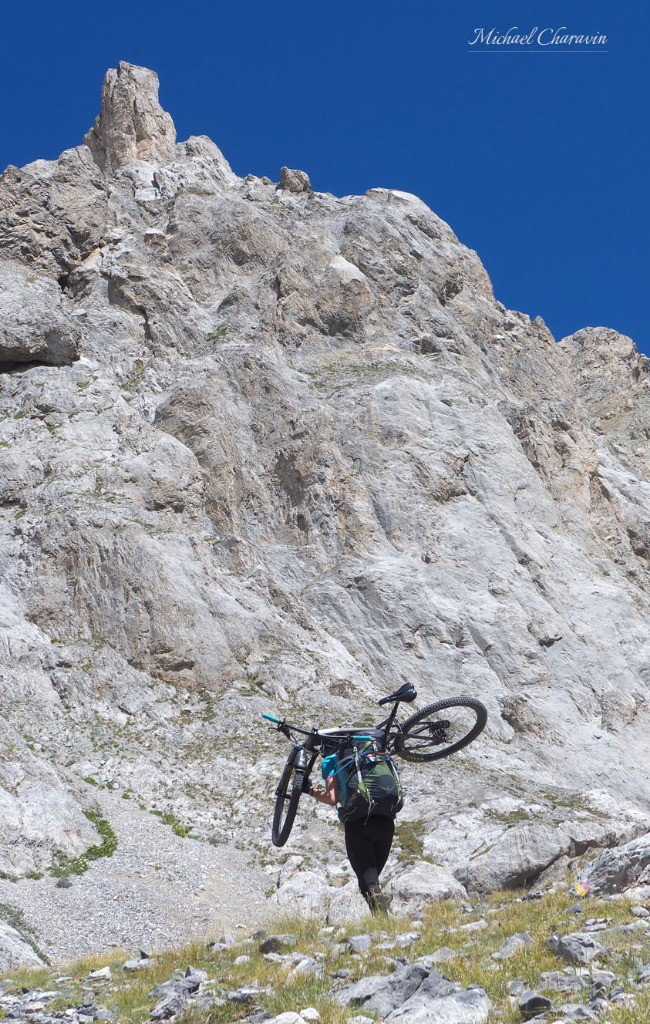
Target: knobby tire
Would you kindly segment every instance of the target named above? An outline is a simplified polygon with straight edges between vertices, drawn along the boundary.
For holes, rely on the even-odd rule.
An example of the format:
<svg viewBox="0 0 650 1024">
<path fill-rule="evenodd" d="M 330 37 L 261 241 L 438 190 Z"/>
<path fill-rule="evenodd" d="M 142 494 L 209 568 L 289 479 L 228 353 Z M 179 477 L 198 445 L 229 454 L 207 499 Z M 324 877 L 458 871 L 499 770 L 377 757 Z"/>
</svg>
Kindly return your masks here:
<svg viewBox="0 0 650 1024">
<path fill-rule="evenodd" d="M 305 769 L 296 767 L 295 760 L 295 755 L 293 751 L 288 759 L 280 779 L 277 789 L 277 794 L 272 824 L 272 843 L 277 847 L 283 847 L 287 841 L 293 826 L 302 790 Z"/>
<path fill-rule="evenodd" d="M 427 762 L 446 757 L 471 743 L 483 730 L 487 721 L 487 710 L 481 702 L 470 696 L 444 699 L 429 705 L 409 718 L 402 724 L 402 733 L 395 738 L 395 753 L 405 760 L 416 763 Z M 470 708 L 476 714 L 476 720 L 466 734 L 454 742 L 445 746 L 436 745 L 434 750 L 426 752 L 422 744 L 426 744 L 426 727 L 428 718 L 432 718 L 431 728 L 435 730 L 435 720 L 438 713 L 454 707 Z M 409 750 L 409 739 L 415 744 L 420 743 Z M 429 743 L 434 746 L 433 736 Z M 416 730 L 420 725 L 420 732 Z"/>
</svg>

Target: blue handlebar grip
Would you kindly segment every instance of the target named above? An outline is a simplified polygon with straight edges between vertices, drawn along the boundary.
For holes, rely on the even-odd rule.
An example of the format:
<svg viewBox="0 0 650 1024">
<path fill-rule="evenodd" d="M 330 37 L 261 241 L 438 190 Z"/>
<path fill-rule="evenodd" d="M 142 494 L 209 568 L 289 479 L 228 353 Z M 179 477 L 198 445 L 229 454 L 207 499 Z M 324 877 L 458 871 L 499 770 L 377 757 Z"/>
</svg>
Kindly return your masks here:
<svg viewBox="0 0 650 1024">
<path fill-rule="evenodd" d="M 271 715 L 265 713 L 261 713 L 263 718 L 278 724 L 281 723 L 282 720 Z"/>
</svg>

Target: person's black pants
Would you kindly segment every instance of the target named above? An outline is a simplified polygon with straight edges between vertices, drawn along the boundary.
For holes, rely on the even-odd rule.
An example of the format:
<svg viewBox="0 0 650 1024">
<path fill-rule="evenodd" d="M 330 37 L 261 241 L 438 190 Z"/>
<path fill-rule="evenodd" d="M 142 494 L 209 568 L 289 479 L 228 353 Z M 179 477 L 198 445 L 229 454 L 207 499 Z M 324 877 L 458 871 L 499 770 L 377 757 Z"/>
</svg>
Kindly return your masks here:
<svg viewBox="0 0 650 1024">
<path fill-rule="evenodd" d="M 378 815 L 346 823 L 345 828 L 346 851 L 351 865 L 357 877 L 361 893 L 365 895 L 378 880 L 389 855 L 394 835 L 394 818 Z"/>
</svg>

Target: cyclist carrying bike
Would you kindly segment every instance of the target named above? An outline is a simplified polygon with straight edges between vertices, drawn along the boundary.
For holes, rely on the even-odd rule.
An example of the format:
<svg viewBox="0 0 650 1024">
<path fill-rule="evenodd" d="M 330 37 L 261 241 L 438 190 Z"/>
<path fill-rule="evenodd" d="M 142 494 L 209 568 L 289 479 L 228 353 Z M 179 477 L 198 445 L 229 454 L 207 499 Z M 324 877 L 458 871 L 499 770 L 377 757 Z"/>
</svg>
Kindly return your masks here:
<svg viewBox="0 0 650 1024">
<path fill-rule="evenodd" d="M 373 914 L 388 914 L 388 902 L 382 891 L 379 878 L 389 856 L 394 836 L 394 813 L 378 813 L 344 822 L 346 853 L 358 881 L 360 891 Z M 310 785 L 306 791 L 317 801 L 330 806 L 346 806 L 345 782 L 340 767 L 340 757 L 337 752 L 324 758 L 322 762 L 322 774 L 325 781 L 325 789 L 316 789 Z"/>
<path fill-rule="evenodd" d="M 394 704 L 386 720 L 372 727 L 356 726 L 307 730 L 274 715 L 263 713 L 262 717 L 275 724 L 277 731 L 294 743 L 278 783 L 271 833 L 273 845 L 280 847 L 286 843 L 293 825 L 301 795 L 307 793 L 323 804 L 338 807 L 338 815 L 345 828 L 346 850 L 361 892 L 373 913 L 387 913 L 387 904 L 379 879 L 389 855 L 394 835 L 394 817 L 403 805 L 401 785 L 393 754 L 403 760 L 421 764 L 446 757 L 465 747 L 481 733 L 487 721 L 487 711 L 483 704 L 472 696 L 448 697 L 430 704 L 401 723 L 397 718 L 398 705 L 415 701 L 417 694 L 412 684 L 406 683 L 393 693 L 378 700 L 379 705 Z M 310 775 L 319 755 L 323 758 L 321 769 L 326 788 L 315 790 L 310 783 Z"/>
</svg>

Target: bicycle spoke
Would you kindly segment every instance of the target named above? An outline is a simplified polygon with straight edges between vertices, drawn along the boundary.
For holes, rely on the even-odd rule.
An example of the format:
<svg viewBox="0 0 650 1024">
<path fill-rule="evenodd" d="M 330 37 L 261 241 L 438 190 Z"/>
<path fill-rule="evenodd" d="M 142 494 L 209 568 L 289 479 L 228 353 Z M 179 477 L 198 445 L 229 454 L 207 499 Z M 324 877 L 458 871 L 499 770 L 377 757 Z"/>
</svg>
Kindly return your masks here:
<svg viewBox="0 0 650 1024">
<path fill-rule="evenodd" d="M 428 761 L 443 757 L 467 745 L 483 730 L 487 716 L 484 706 L 473 698 L 458 697 L 446 699 L 424 709 L 404 723 L 402 734 L 396 741 L 396 752 L 406 759 Z"/>
</svg>

